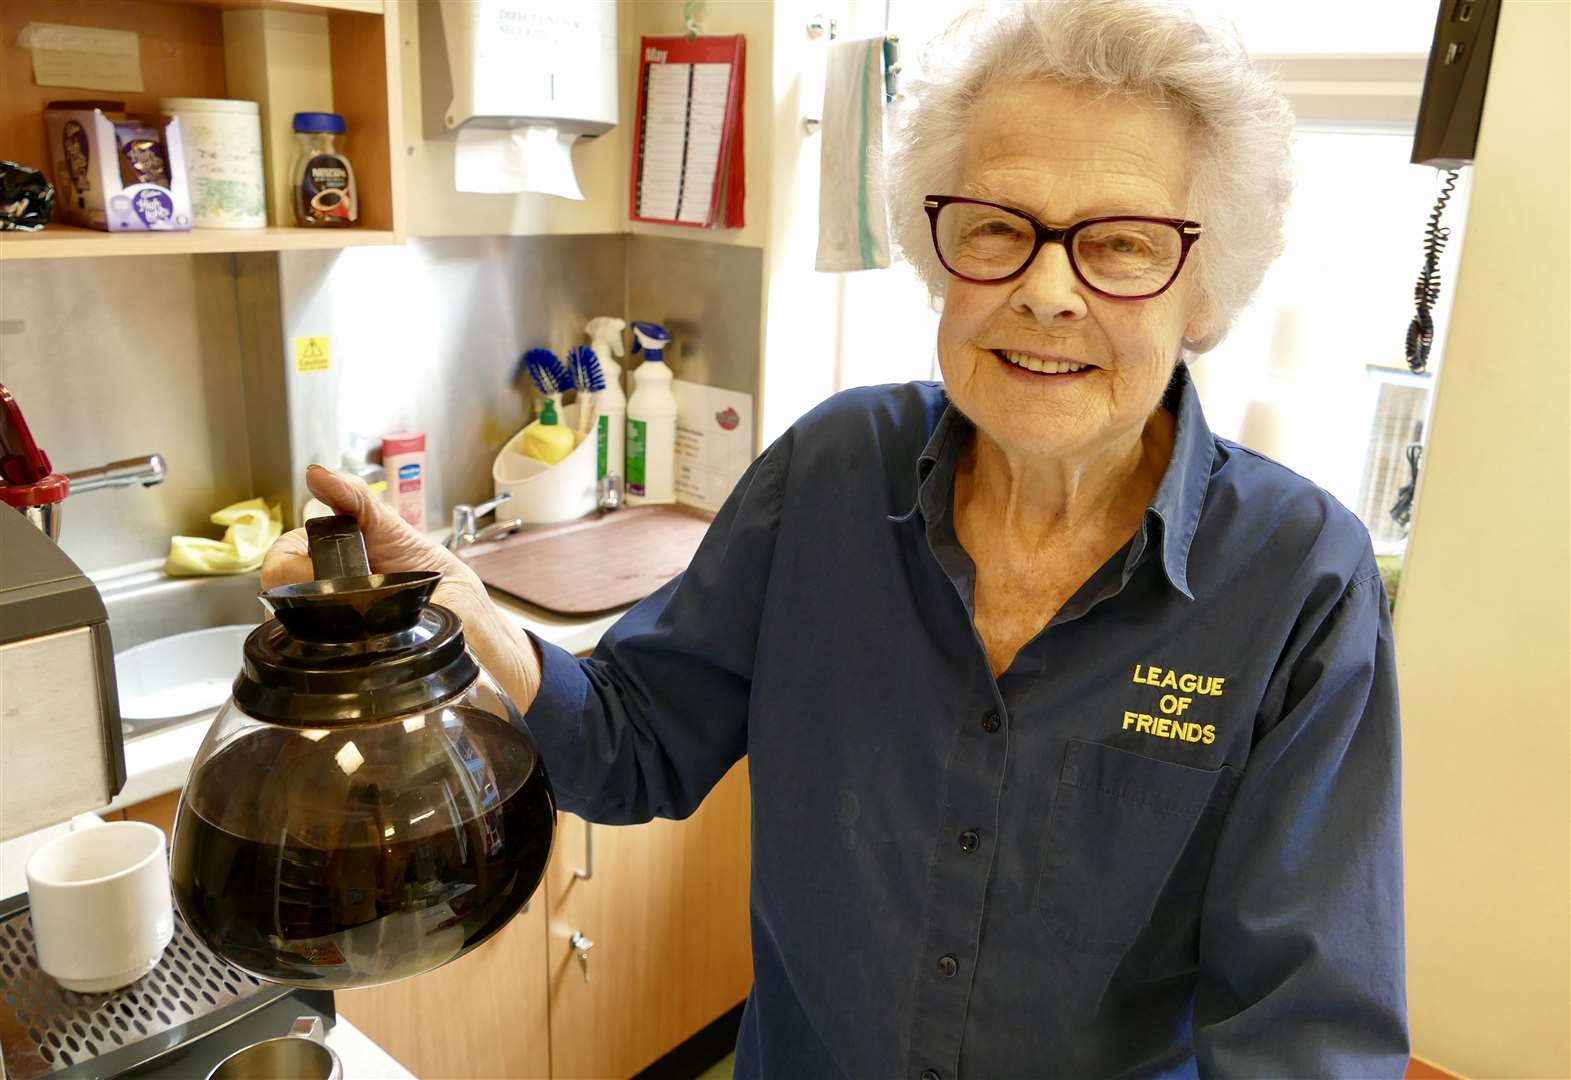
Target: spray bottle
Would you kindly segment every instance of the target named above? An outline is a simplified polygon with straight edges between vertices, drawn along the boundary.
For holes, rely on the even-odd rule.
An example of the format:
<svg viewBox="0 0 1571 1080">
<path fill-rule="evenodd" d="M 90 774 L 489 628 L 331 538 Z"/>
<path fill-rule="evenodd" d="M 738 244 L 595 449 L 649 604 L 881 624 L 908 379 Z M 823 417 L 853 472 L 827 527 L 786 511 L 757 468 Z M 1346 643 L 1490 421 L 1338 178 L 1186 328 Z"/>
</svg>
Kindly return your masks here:
<svg viewBox="0 0 1571 1080">
<path fill-rule="evenodd" d="M 612 317 L 597 317 L 589 321 L 584 330 L 601 365 L 607 387 L 596 398 L 597 480 L 613 474 L 625 480 L 624 455 L 627 399 L 622 386 L 622 369 L 615 358 L 625 356 L 622 334 L 627 324 L 621 319 Z M 584 417 L 586 412 L 581 404 L 579 416 Z"/>
<path fill-rule="evenodd" d="M 674 503 L 674 458 L 677 403 L 671 388 L 672 373 L 663 360 L 663 353 L 672 341 L 670 332 L 658 324 L 636 321 L 631 324 L 635 340 L 633 351 L 645 350 L 645 360 L 633 373 L 635 389 L 627 404 L 627 432 L 625 488 L 628 505 Z"/>
</svg>

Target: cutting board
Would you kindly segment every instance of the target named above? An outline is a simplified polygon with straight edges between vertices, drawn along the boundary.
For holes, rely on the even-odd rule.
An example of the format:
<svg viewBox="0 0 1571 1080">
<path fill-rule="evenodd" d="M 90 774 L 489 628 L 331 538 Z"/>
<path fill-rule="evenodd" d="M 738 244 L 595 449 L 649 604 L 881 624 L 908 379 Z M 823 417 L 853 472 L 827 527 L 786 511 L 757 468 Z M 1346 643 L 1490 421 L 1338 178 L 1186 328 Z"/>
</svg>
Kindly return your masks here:
<svg viewBox="0 0 1571 1080">
<path fill-rule="evenodd" d="M 467 547 L 460 554 L 489 587 L 546 610 L 569 616 L 587 616 L 621 608 L 650 594 L 688 567 L 714 515 L 684 506 L 639 506 L 564 524 L 537 528 L 496 541 Z"/>
</svg>

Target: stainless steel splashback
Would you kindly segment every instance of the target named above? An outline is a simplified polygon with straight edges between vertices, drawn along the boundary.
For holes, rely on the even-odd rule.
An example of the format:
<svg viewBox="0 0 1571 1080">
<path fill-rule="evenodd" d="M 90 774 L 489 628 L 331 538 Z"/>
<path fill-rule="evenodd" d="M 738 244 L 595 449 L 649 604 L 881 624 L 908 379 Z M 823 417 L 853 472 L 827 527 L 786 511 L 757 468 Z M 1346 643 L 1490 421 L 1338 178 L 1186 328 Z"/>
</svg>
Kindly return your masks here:
<svg viewBox="0 0 1571 1080">
<path fill-rule="evenodd" d="M 215 255 L 66 259 L 0 263 L 0 379 L 20 401 L 32 431 L 58 471 L 71 471 L 151 452 L 163 453 L 169 474 L 162 485 L 97 491 L 69 497 L 64 505 L 61 547 L 85 571 L 166 554 L 173 533 L 219 534 L 206 523 L 211 511 L 252 494 L 249 422 L 243 385 L 233 257 Z"/>
<path fill-rule="evenodd" d="M 157 450 L 168 460 L 168 479 L 159 487 L 109 490 L 67 499 L 61 547 L 86 571 L 163 556 L 174 533 L 219 536 L 206 517 L 230 502 L 258 495 L 285 504 L 284 521 L 292 524 L 308 495 L 302 476 L 312 461 L 336 465 L 350 431 L 375 436 L 410 428 L 428 433 L 429 524 L 442 525 L 452 504 L 491 496 L 490 467 L 496 451 L 527 419 L 509 380 L 521 352 L 538 345 L 565 354 L 591 317 L 607 314 L 662 322 L 676 338 L 668 359 L 678 377 L 755 395 L 759 395 L 762 252 L 757 248 L 642 235 L 414 238 L 404 245 L 317 252 L 51 260 L 0 263 L 0 378 L 20 400 L 34 432 L 62 472 Z M 328 337 L 328 369 L 301 372 L 293 361 L 296 337 Z"/>
<path fill-rule="evenodd" d="M 490 472 L 495 453 L 529 418 L 509 382 L 520 355 L 530 347 L 548 347 L 559 354 L 584 341 L 583 326 L 598 314 L 650 319 L 669 324 L 678 342 L 670 360 L 677 376 L 757 394 L 762 267 L 758 249 L 619 234 L 583 236 L 414 238 L 401 247 L 282 253 L 278 259 L 284 354 L 290 357 L 294 337 L 329 336 L 329 369 L 302 373 L 287 364 L 290 464 L 295 510 L 307 499 L 303 471 L 313 461 L 335 465 L 351 431 L 379 437 L 391 431 L 418 430 L 427 433 L 429 526 L 440 526 L 455 502 L 478 502 L 492 495 Z"/>
<path fill-rule="evenodd" d="M 675 346 L 666 354 L 676 378 L 754 395 L 754 428 L 757 432 L 762 336 L 762 250 L 757 248 L 643 235 L 628 236 L 627 275 L 627 318 L 659 322 L 671 330 Z"/>
<path fill-rule="evenodd" d="M 312 461 L 336 466 L 351 431 L 380 437 L 394 431 L 424 431 L 427 436 L 427 508 L 429 528 L 442 524 L 452 503 L 490 497 L 490 464 L 501 445 L 526 422 L 521 399 L 509 386 L 513 370 L 524 350 L 541 345 L 560 354 L 582 339 L 582 327 L 591 317 L 623 310 L 624 240 L 621 236 L 469 237 L 414 239 L 399 247 L 282 253 L 279 258 L 285 356 L 299 337 L 328 336 L 330 353 L 328 370 L 302 372 L 289 360 L 286 375 L 295 510 L 310 496 L 303 483 L 304 470 Z"/>
</svg>

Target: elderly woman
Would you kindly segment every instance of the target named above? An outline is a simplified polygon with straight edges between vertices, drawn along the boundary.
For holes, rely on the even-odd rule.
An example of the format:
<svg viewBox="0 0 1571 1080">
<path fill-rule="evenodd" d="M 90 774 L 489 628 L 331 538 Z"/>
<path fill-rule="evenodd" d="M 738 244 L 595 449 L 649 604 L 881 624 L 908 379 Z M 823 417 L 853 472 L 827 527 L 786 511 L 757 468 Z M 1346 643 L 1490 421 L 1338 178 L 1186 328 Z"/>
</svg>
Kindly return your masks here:
<svg viewBox="0 0 1571 1080">
<path fill-rule="evenodd" d="M 752 776 L 754 987 L 742 1025 L 735 1074 L 746 1077 L 1400 1076 L 1406 1065 L 1396 695 L 1387 604 L 1365 527 L 1312 482 L 1209 431 L 1183 357 L 1218 342 L 1278 249 L 1289 171 L 1290 111 L 1233 42 L 1169 7 L 1129 0 L 1011 5 L 999 22 L 972 27 L 956 67 L 920 87 L 892 167 L 898 240 L 943 305 L 937 345 L 944 381 L 843 392 L 798 421 L 745 474 L 686 573 L 628 612 L 584 661 L 505 626 L 469 569 L 406 528 L 351 480 L 313 468 L 311 490 L 362 522 L 378 569 L 436 568 L 477 649 L 523 704 L 564 808 L 605 824 L 686 816 L 745 754 Z M 268 583 L 306 576 L 296 535 L 269 559 Z"/>
</svg>

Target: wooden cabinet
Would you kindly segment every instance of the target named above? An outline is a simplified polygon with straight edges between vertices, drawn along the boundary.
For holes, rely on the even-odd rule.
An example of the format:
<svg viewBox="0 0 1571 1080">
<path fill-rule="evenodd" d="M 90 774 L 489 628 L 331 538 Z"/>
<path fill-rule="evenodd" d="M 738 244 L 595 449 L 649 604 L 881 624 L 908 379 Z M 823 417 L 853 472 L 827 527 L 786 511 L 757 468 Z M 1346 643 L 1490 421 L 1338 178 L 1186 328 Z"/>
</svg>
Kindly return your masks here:
<svg viewBox="0 0 1571 1080">
<path fill-rule="evenodd" d="M 749 788 L 745 761 L 723 778 L 692 818 L 625 827 L 590 826 L 572 815 L 559 816 L 557 843 L 544 888 L 549 921 L 552 1075 L 556 1077 L 628 1077 L 648 1065 L 746 998 L 752 980 L 748 904 L 750 835 Z M 586 962 L 579 959 L 574 934 L 592 941 Z"/>
<path fill-rule="evenodd" d="M 459 961 L 414 979 L 335 995 L 339 1011 L 417 1076 L 448 1079 L 505 1077 L 514 1080 L 616 1078 L 634 1075 L 745 999 L 751 982 L 748 894 L 750 867 L 749 789 L 745 761 L 724 778 L 690 819 L 621 827 L 595 826 L 562 812 L 547 876 L 526 910 L 490 941 Z M 124 816 L 171 828 L 179 797 L 173 793 L 127 808 Z M 593 942 L 586 965 L 578 959 L 575 933 Z"/>
<path fill-rule="evenodd" d="M 159 826 L 165 833 L 166 841 L 172 839 L 174 823 L 179 801 L 179 792 L 171 792 L 125 808 L 124 815 L 126 820 L 144 821 Z"/>
<path fill-rule="evenodd" d="M 448 1080 L 482 1080 L 504 1077 L 519 1080 L 543 1080 L 551 1075 L 547 991 L 546 909 L 538 893 L 525 911 L 519 914 L 496 936 L 469 955 L 425 975 L 365 990 L 336 992 L 335 1003 L 340 1013 L 418 1077 Z"/>
<path fill-rule="evenodd" d="M 0 156 L 52 173 L 54 156 L 47 146 L 42 109 L 48 101 L 86 98 L 124 101 L 130 111 L 155 111 L 160 97 L 234 98 L 257 101 L 261 108 L 270 223 L 266 229 L 196 229 L 186 232 L 113 233 L 56 223 L 37 233 L 0 232 L 0 259 L 286 250 L 397 243 L 402 237 L 402 167 L 393 149 L 402 143 L 399 22 L 404 0 L 92 0 L 0 0 Z M 341 229 L 295 228 L 287 211 L 286 179 L 294 153 L 292 112 L 329 109 L 343 114 L 349 131 L 340 144 L 354 166 L 362 211 L 358 227 Z M 140 93 L 35 86 L 31 55 L 16 43 L 18 33 L 33 21 L 134 32 L 139 36 L 143 89 Z"/>
</svg>

